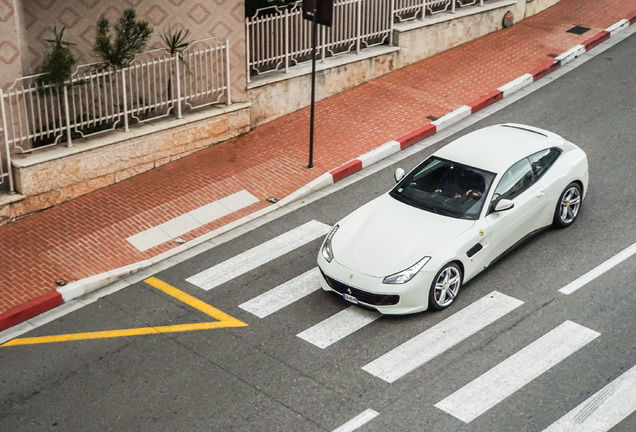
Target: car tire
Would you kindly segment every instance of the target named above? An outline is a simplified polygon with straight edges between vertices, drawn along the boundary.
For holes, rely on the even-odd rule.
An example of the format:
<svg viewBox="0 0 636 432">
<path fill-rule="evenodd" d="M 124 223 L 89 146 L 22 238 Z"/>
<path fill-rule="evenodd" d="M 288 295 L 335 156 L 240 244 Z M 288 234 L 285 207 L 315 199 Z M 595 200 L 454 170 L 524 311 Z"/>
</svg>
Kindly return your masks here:
<svg viewBox="0 0 636 432">
<path fill-rule="evenodd" d="M 571 183 L 565 188 L 560 196 L 556 206 L 553 222 L 553 226 L 557 228 L 566 228 L 573 224 L 580 212 L 582 201 L 582 191 L 581 187 L 577 182 Z"/>
<path fill-rule="evenodd" d="M 429 294 L 429 308 L 436 310 L 441 310 L 445 309 L 451 305 L 458 294 L 462 285 L 462 281 L 463 277 L 461 268 L 454 262 L 446 265 L 438 272 L 432 282 Z"/>
</svg>

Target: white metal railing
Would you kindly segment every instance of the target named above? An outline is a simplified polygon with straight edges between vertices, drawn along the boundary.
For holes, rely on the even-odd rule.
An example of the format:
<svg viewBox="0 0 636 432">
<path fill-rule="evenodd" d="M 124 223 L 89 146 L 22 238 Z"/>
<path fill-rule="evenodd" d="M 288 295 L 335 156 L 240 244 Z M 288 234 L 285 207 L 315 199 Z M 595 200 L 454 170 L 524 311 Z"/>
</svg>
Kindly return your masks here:
<svg viewBox="0 0 636 432">
<path fill-rule="evenodd" d="M 454 13 L 457 7 L 477 5 L 482 6 L 485 0 L 334 0 L 333 23 L 331 27 L 318 26 L 318 45 L 317 50 L 320 60 L 339 54 L 351 52 L 359 53 L 361 49 L 380 44 L 392 44 L 393 23 L 416 19 L 444 12 Z M 288 72 L 290 67 L 310 60 L 311 52 L 311 23 L 302 17 L 302 1 L 300 0 L 287 6 L 275 6 L 259 9 L 253 17 L 246 17 L 247 78 L 251 82 L 251 76 L 281 70 Z"/>
<path fill-rule="evenodd" d="M 457 7 L 462 7 L 476 5 L 483 6 L 484 0 L 395 0 L 395 7 L 394 16 L 397 21 L 402 22 L 417 19 L 423 20 L 426 15 L 433 15 L 445 12 L 455 13 Z"/>
<path fill-rule="evenodd" d="M 5 138 L 4 143 L 4 148 L 0 150 L 0 186 L 5 187 L 3 186 L 8 185 L 9 192 L 13 193 L 15 192 L 12 175 L 11 168 L 11 160 L 9 147 L 8 143 Z M 3 124 L 6 124 L 6 120 L 4 108 L 4 100 L 3 97 L 0 101 L 2 112 L 2 116 Z"/>
<path fill-rule="evenodd" d="M 122 128 L 127 132 L 130 122 L 140 123 L 158 119 L 174 114 L 181 118 L 182 104 L 190 110 L 214 104 L 231 104 L 228 41 L 222 43 L 213 38 L 193 42 L 180 56 L 172 56 L 163 49 L 149 51 L 142 54 L 128 67 L 117 70 L 93 64 L 79 66 L 65 86 L 38 85 L 38 79 L 45 75 L 35 75 L 16 79 L 11 87 L 5 90 L 0 89 L 0 108 L 2 112 L 2 135 L 4 139 L 4 147 L 0 152 L 0 186 L 8 178 L 10 191 L 12 191 L 10 154 L 16 152 L 24 153 L 65 142 L 70 147 L 74 139 Z"/>
<path fill-rule="evenodd" d="M 298 1 L 286 7 L 274 6 L 258 10 L 255 16 L 246 18 L 247 50 L 247 69 L 248 83 L 251 76 L 283 69 L 288 72 L 289 67 L 310 60 L 311 52 L 311 22 L 302 18 L 302 1 Z M 331 27 L 318 26 L 317 51 L 321 59 L 343 53 L 352 52 L 359 53 L 361 49 L 373 46 L 392 42 L 393 18 L 393 0 L 334 0 L 333 22 Z"/>
</svg>

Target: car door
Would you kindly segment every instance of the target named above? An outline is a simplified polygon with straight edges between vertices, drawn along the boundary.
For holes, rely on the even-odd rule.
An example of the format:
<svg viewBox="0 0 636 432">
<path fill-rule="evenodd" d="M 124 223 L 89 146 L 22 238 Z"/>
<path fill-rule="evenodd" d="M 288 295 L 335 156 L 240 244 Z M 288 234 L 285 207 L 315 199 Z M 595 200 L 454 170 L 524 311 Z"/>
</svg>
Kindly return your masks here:
<svg viewBox="0 0 636 432">
<path fill-rule="evenodd" d="M 465 271 L 464 280 L 469 280 L 489 265 L 491 253 L 491 241 L 490 228 L 484 219 L 480 219 L 475 224 L 464 236 L 466 240 L 460 249 L 458 256 L 461 256 Z"/>
<path fill-rule="evenodd" d="M 537 217 L 541 210 L 545 205 L 546 198 L 544 186 L 535 181 L 529 159 L 525 158 L 515 164 L 503 174 L 495 190 L 491 204 L 486 217 L 486 221 L 490 229 L 490 260 L 495 259 L 530 233 L 541 227 L 542 223 Z M 495 206 L 502 199 L 511 200 L 514 204 L 512 208 L 502 211 L 494 211 Z"/>
<path fill-rule="evenodd" d="M 537 220 L 541 226 L 546 226 L 551 224 L 555 213 L 555 206 L 558 196 L 561 192 L 561 187 L 549 194 L 551 186 L 561 173 L 554 173 L 545 175 L 562 153 L 561 149 L 553 147 L 536 153 L 528 157 L 532 167 L 535 181 L 541 183 L 546 190 L 546 204 L 538 215 Z"/>
</svg>

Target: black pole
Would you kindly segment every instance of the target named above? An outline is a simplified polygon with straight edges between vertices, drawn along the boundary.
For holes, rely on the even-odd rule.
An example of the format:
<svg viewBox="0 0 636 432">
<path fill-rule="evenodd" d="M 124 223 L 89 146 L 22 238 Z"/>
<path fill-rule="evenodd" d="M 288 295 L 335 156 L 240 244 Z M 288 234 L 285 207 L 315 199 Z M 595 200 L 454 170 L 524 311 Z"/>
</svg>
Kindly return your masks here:
<svg viewBox="0 0 636 432">
<path fill-rule="evenodd" d="M 313 152 L 314 132 L 315 110 L 315 84 L 316 62 L 317 29 L 317 2 L 314 0 L 313 3 L 312 35 L 312 64 L 311 87 L 311 97 L 310 120 L 310 138 L 309 161 L 308 168 L 313 168 Z"/>
</svg>

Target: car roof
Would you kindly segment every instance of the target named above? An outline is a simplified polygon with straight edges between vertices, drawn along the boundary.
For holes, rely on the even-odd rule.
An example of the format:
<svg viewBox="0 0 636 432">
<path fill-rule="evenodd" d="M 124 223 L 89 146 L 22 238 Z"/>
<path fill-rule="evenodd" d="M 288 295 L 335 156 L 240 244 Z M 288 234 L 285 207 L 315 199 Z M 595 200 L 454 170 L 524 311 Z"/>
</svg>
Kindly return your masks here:
<svg viewBox="0 0 636 432">
<path fill-rule="evenodd" d="M 450 143 L 436 152 L 435 156 L 495 173 L 501 173 L 518 161 L 541 150 L 553 147 L 562 147 L 565 140 L 557 134 L 533 127 L 519 124 L 508 123 L 488 127 L 472 132 Z"/>
</svg>

